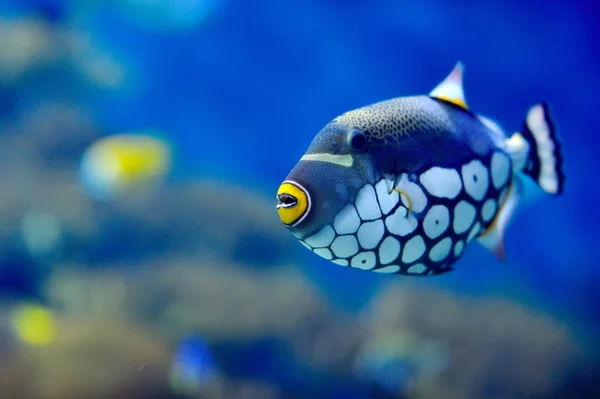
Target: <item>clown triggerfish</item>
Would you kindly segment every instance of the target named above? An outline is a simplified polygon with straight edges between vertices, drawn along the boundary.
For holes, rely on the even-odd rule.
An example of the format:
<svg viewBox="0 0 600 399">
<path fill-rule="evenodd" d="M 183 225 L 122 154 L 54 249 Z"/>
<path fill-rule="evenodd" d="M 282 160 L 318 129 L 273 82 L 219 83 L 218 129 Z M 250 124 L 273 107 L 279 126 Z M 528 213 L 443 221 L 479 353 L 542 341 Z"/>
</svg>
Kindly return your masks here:
<svg viewBox="0 0 600 399">
<path fill-rule="evenodd" d="M 427 95 L 395 98 L 348 112 L 334 119 L 317 134 L 306 152 L 281 185 L 277 194 L 277 210 L 281 220 L 298 240 L 314 253 L 339 265 L 377 272 L 411 275 L 435 275 L 450 271 L 470 241 L 477 240 L 502 260 L 504 256 L 503 234 L 519 202 L 523 199 L 527 180 L 551 195 L 559 195 L 565 186 L 560 145 L 546 103 L 540 103 L 530 108 L 520 131 L 507 137 L 497 123 L 470 110 L 466 103 L 462 84 L 463 68 L 460 61 L 445 80 Z"/>
</svg>

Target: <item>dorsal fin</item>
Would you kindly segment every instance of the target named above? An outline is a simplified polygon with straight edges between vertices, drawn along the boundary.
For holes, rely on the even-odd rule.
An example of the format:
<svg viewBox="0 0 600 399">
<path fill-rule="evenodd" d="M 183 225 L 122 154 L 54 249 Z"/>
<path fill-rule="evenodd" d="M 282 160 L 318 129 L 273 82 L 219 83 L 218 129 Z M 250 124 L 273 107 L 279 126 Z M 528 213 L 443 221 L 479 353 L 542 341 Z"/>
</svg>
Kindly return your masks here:
<svg viewBox="0 0 600 399">
<path fill-rule="evenodd" d="M 463 87 L 463 71 L 464 67 L 462 62 L 458 61 L 451 73 L 435 88 L 429 93 L 429 96 L 442 100 L 447 101 L 459 106 L 465 110 L 469 110 L 465 98 Z"/>
<path fill-rule="evenodd" d="M 483 123 L 483 124 L 500 138 L 504 140 L 506 140 L 507 139 L 505 134 L 501 126 L 495 121 L 483 115 L 479 114 L 475 116 Z"/>
</svg>

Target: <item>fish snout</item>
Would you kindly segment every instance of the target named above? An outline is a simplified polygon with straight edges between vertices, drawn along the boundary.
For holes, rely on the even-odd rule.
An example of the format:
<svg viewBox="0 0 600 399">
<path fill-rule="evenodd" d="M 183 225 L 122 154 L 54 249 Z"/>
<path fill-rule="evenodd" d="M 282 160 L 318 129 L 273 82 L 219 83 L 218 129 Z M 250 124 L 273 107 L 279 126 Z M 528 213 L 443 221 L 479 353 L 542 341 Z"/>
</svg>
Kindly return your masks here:
<svg viewBox="0 0 600 399">
<path fill-rule="evenodd" d="M 277 193 L 277 203 L 276 208 L 282 223 L 289 227 L 292 227 L 300 223 L 309 213 L 311 206 L 310 196 L 305 188 L 296 182 L 286 180 L 281 185 Z"/>
</svg>

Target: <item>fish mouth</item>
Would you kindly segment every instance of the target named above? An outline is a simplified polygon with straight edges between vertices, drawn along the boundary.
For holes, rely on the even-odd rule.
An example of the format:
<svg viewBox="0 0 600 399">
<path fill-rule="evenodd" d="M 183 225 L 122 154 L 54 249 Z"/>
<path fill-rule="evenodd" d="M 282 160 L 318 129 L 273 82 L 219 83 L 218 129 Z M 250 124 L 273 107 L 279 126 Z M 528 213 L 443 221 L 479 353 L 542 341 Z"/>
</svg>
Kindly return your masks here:
<svg viewBox="0 0 600 399">
<path fill-rule="evenodd" d="M 277 203 L 276 207 L 277 209 L 284 208 L 290 208 L 296 206 L 298 203 L 298 199 L 292 195 L 287 193 L 282 193 L 277 195 Z"/>
<path fill-rule="evenodd" d="M 291 227 L 295 226 L 301 222 L 307 215 L 310 211 L 311 207 L 311 200 L 307 190 L 301 185 L 292 181 L 286 180 L 281 185 L 277 193 L 277 203 L 276 208 L 281 220 L 286 226 Z"/>
</svg>

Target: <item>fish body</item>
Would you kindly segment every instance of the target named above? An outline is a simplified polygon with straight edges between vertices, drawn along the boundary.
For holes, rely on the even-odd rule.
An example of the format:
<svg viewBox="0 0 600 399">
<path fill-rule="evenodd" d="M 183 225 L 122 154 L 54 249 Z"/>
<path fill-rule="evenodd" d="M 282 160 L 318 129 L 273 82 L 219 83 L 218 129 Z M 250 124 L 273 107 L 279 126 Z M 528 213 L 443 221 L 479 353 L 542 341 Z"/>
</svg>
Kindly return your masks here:
<svg viewBox="0 0 600 399">
<path fill-rule="evenodd" d="M 182 338 L 175 351 L 171 365 L 169 376 L 170 384 L 173 390 L 179 393 L 188 394 L 192 394 L 196 393 L 209 383 L 214 380 L 217 375 L 217 367 L 208 344 L 202 337 L 195 335 L 189 335 Z"/>
<path fill-rule="evenodd" d="M 83 155 L 80 168 L 80 175 L 83 185 L 91 195 L 99 199 L 113 199 L 129 193 L 139 193 L 147 190 L 165 178 L 172 166 L 172 150 L 166 141 L 148 134 L 124 133 L 101 138 L 90 145 Z"/>
<path fill-rule="evenodd" d="M 316 254 L 337 264 L 375 272 L 414 275 L 433 275 L 448 272 L 463 253 L 467 244 L 476 239 L 500 259 L 504 258 L 503 234 L 523 193 L 523 179 L 532 179 L 546 192 L 556 195 L 562 192 L 564 180 L 559 142 L 546 103 L 537 104 L 530 109 L 521 131 L 507 137 L 497 123 L 471 111 L 467 106 L 462 86 L 463 67 L 459 62 L 449 76 L 428 95 L 395 98 L 348 112 L 334 119 L 317 134 L 306 152 L 281 185 L 277 195 L 277 207 L 281 220 L 298 240 Z"/>
</svg>

